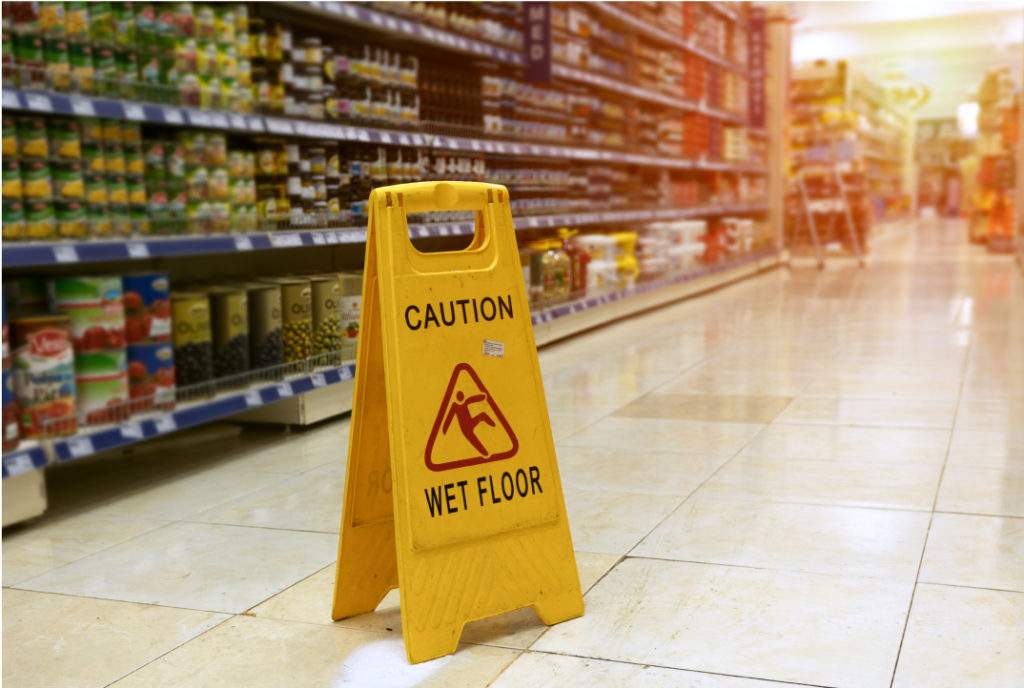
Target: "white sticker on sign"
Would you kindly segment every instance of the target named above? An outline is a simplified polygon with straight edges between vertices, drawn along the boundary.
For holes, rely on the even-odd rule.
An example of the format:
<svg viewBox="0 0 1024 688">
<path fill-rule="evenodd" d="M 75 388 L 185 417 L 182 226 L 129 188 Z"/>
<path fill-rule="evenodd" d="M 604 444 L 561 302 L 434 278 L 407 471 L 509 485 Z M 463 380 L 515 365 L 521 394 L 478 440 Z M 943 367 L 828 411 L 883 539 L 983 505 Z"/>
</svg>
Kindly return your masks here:
<svg viewBox="0 0 1024 688">
<path fill-rule="evenodd" d="M 487 356 L 503 358 L 505 354 L 505 346 L 503 342 L 488 339 L 484 339 L 483 344 L 483 354 Z"/>
</svg>

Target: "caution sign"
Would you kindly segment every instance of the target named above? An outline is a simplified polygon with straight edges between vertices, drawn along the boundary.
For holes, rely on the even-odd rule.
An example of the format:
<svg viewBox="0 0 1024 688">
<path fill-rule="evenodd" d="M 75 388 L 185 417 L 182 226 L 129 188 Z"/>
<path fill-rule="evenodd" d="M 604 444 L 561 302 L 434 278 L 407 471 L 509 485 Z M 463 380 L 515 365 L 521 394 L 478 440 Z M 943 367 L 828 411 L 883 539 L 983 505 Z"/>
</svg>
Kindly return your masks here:
<svg viewBox="0 0 1024 688">
<path fill-rule="evenodd" d="M 334 620 L 373 611 L 390 589 L 400 588 L 403 634 L 409 659 L 416 663 L 453 652 L 466 622 L 532 606 L 545 624 L 556 623 L 582 614 L 583 607 L 507 193 L 503 186 L 462 182 L 428 182 L 379 188 L 370 196 L 359 348 L 333 610 Z M 476 211 L 476 232 L 467 250 L 421 254 L 408 239 L 407 213 L 449 210 Z"/>
</svg>

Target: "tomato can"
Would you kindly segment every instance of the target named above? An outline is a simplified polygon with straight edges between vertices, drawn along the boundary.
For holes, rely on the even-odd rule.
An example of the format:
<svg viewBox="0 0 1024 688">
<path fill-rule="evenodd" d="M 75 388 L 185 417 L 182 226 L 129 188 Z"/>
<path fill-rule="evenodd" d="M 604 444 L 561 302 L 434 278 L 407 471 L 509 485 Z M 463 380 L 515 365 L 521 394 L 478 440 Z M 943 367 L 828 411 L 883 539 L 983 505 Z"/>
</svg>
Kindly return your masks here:
<svg viewBox="0 0 1024 688">
<path fill-rule="evenodd" d="M 69 317 L 72 340 L 77 354 L 115 349 L 123 350 L 125 343 L 125 321 L 121 279 L 117 276 L 74 276 L 55 278 L 52 283 L 52 297 L 55 310 Z"/>
<path fill-rule="evenodd" d="M 75 354 L 75 373 L 76 405 L 79 419 L 87 425 L 107 423 L 126 419 L 130 414 L 126 349 L 122 348 L 115 350 L 95 351 Z"/>
<path fill-rule="evenodd" d="M 12 323 L 14 347 L 13 366 L 21 436 L 25 438 L 40 438 L 72 434 L 76 429 L 75 406 L 75 379 L 74 358 L 69 329 L 69 319 L 65 316 L 40 315 L 13 319 Z"/>
<path fill-rule="evenodd" d="M 129 344 L 127 349 L 128 365 L 129 395 L 131 399 L 131 408 L 133 413 L 157 408 L 168 410 L 174 407 L 175 389 L 174 345 L 170 342 Z"/>
<path fill-rule="evenodd" d="M 139 273 L 125 275 L 122 279 L 125 314 L 126 341 L 130 344 L 165 342 L 171 340 L 170 280 L 166 273 Z"/>
</svg>

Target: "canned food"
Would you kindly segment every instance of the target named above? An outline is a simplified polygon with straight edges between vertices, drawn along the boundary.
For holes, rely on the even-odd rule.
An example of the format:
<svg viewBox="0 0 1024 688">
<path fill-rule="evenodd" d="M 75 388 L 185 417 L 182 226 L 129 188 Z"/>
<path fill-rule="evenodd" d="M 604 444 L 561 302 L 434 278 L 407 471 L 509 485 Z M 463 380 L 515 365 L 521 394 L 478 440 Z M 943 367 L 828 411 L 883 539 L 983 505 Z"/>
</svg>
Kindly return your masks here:
<svg viewBox="0 0 1024 688">
<path fill-rule="evenodd" d="M 2 194 L 4 199 L 20 199 L 23 195 L 23 187 L 21 173 L 21 167 L 16 157 L 13 156 L 4 158 L 2 165 Z"/>
<path fill-rule="evenodd" d="M 51 181 L 49 164 L 46 160 L 38 159 L 23 159 L 20 164 L 21 180 L 21 192 L 23 197 L 28 200 L 48 200 L 52 198 L 53 190 Z"/>
<path fill-rule="evenodd" d="M 39 28 L 42 34 L 46 36 L 57 37 L 63 37 L 66 33 L 65 26 L 66 25 L 64 3 L 56 2 L 38 2 L 39 10 Z"/>
<path fill-rule="evenodd" d="M 17 131 L 19 143 L 19 155 L 23 158 L 34 158 L 46 160 L 49 156 L 49 150 L 46 126 L 43 118 L 37 117 L 23 117 L 18 120 Z"/>
<path fill-rule="evenodd" d="M 13 362 L 16 396 L 18 402 L 21 436 L 27 438 L 40 438 L 71 434 L 76 431 L 75 406 L 75 382 L 74 355 L 70 339 L 68 318 L 64 316 L 41 315 L 12 319 L 14 349 Z"/>
<path fill-rule="evenodd" d="M 121 279 L 115 276 L 76 276 L 55 278 L 52 283 L 52 299 L 55 310 L 70 317 L 71 334 L 76 353 L 123 348 L 125 344 L 125 320 Z"/>
<path fill-rule="evenodd" d="M 24 206 L 20 199 L 12 199 L 4 198 L 2 202 L 2 236 L 3 240 L 20 240 L 26 238 Z"/>
<path fill-rule="evenodd" d="M 341 285 L 342 295 L 340 300 L 339 315 L 343 336 L 342 356 L 343 360 L 353 360 L 356 355 L 356 349 L 360 328 L 362 288 L 362 272 L 343 272 L 339 274 Z"/>
<path fill-rule="evenodd" d="M 98 237 L 105 237 L 112 235 L 112 227 L 111 220 L 107 205 L 97 205 L 87 204 L 86 209 L 86 218 L 92 235 Z"/>
<path fill-rule="evenodd" d="M 52 156 L 64 161 L 79 161 L 82 157 L 82 147 L 78 121 L 62 119 L 53 121 L 48 130 L 48 147 Z"/>
<path fill-rule="evenodd" d="M 240 287 L 213 287 L 209 291 L 212 327 L 213 357 L 213 373 L 216 378 L 234 376 L 249 370 L 249 351 L 248 344 L 249 332 L 247 291 Z"/>
<path fill-rule="evenodd" d="M 281 287 L 283 344 L 285 362 L 301 360 L 309 357 L 312 349 L 312 295 L 310 281 L 303 279 L 282 278 L 276 281 Z"/>
<path fill-rule="evenodd" d="M 64 2 L 64 20 L 65 31 L 68 38 L 74 40 L 87 40 L 89 37 L 89 23 L 88 8 L 89 2 Z"/>
<path fill-rule="evenodd" d="M 116 175 L 114 176 L 108 175 L 106 179 L 108 200 L 111 206 L 128 206 L 128 201 L 127 182 L 125 176 Z"/>
<path fill-rule="evenodd" d="M 88 174 L 104 174 L 107 170 L 107 166 L 106 159 L 102 145 L 98 143 L 89 142 L 82 145 L 82 155 L 84 166 L 84 171 Z"/>
<path fill-rule="evenodd" d="M 133 177 L 143 177 L 146 173 L 146 166 L 140 145 L 134 144 L 125 146 L 124 152 L 125 170 L 126 174 Z M 162 160 L 161 159 L 160 170 L 162 175 Z"/>
<path fill-rule="evenodd" d="M 127 343 L 134 344 L 171 340 L 171 314 L 169 284 L 169 276 L 164 273 L 140 273 L 125 275 L 122 279 L 122 284 L 125 314 L 125 330 Z"/>
<path fill-rule="evenodd" d="M 105 159 L 105 169 L 108 174 L 121 175 L 125 174 L 126 168 L 126 164 L 123 146 L 116 143 L 108 143 L 105 147 L 104 155 Z"/>
<path fill-rule="evenodd" d="M 15 119 L 7 116 L 3 116 L 2 121 L 2 155 L 6 157 L 18 156 L 18 139 L 17 124 Z"/>
<path fill-rule="evenodd" d="M 68 42 L 64 37 L 51 37 L 44 40 L 44 61 L 50 87 L 55 90 L 66 91 L 70 89 L 72 76 Z M 43 5 L 59 4 L 47 2 Z"/>
<path fill-rule="evenodd" d="M 126 348 L 75 354 L 75 373 L 76 405 L 79 418 L 87 425 L 113 422 L 126 419 L 130 414 Z"/>
<path fill-rule="evenodd" d="M 85 208 L 80 201 L 55 201 L 55 210 L 57 233 L 61 238 L 85 238 L 88 233 Z"/>
<path fill-rule="evenodd" d="M 94 43 L 104 43 L 109 44 L 114 42 L 114 28 L 113 15 L 110 2 L 87 2 L 88 13 L 89 35 L 91 39 Z"/>
<path fill-rule="evenodd" d="M 80 201 L 84 199 L 85 193 L 85 185 L 80 163 L 75 162 L 56 163 L 53 168 L 53 178 L 52 182 L 54 198 L 58 200 L 71 201 Z"/>
<path fill-rule="evenodd" d="M 174 407 L 175 395 L 175 381 L 174 348 L 171 342 L 129 344 L 127 349 L 129 393 L 132 413 L 136 413 L 156 408 L 168 410 Z"/>
<path fill-rule="evenodd" d="M 341 281 L 338 274 L 311 276 L 313 336 L 312 351 L 313 355 L 340 352 L 342 348 L 342 336 L 340 316 L 341 296 Z"/>
<path fill-rule="evenodd" d="M 176 381 L 180 387 L 210 381 L 213 376 L 211 330 L 211 324 L 209 302 L 205 294 L 197 292 L 172 292 L 171 300 Z"/>
<path fill-rule="evenodd" d="M 84 175 L 84 195 L 87 204 L 92 206 L 105 207 L 109 202 L 109 197 L 107 189 L 106 178 L 103 174 L 88 173 Z"/>
<path fill-rule="evenodd" d="M 86 42 L 77 42 L 73 40 L 69 45 L 69 60 L 71 71 L 71 78 L 74 85 L 80 90 L 87 93 L 95 92 L 95 68 L 93 62 L 92 46 Z"/>
<path fill-rule="evenodd" d="M 282 330 L 282 315 L 281 290 L 278 284 L 251 283 L 247 285 L 248 295 L 249 347 L 250 364 L 253 369 L 274 367 L 282 364 L 284 360 Z"/>
<path fill-rule="evenodd" d="M 37 240 L 53 238 L 56 231 L 53 205 L 49 199 L 39 199 L 35 200 L 26 200 L 25 205 L 25 238 L 32 240 Z"/>
</svg>

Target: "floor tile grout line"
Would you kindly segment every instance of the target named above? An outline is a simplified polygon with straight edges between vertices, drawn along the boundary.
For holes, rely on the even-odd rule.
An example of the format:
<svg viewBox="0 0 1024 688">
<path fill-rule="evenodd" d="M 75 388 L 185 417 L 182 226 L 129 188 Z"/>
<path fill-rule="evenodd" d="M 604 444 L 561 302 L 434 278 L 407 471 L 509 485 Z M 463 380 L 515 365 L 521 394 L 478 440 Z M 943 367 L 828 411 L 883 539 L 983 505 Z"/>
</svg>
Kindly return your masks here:
<svg viewBox="0 0 1024 688">
<path fill-rule="evenodd" d="M 779 566 L 765 566 L 693 559 L 678 559 L 648 555 L 637 555 L 629 554 L 624 558 L 671 563 L 678 563 L 725 567 L 751 570 L 819 576 L 846 579 L 868 580 L 891 584 L 909 584 L 913 581 L 862 574 L 830 572 L 796 568 L 787 568 Z"/>
<path fill-rule="evenodd" d="M 918 586 L 937 506 L 943 483 L 946 468 L 952 448 L 956 427 L 956 423 L 960 410 L 963 397 L 963 391 L 966 380 L 967 367 L 973 343 L 973 336 L 968 345 L 960 370 L 960 389 L 954 410 L 947 446 L 933 500 L 928 523 L 923 543 L 913 586 L 906 610 L 906 614 L 898 645 L 890 682 L 890 688 L 894 688 L 904 643 L 906 638 Z"/>
<path fill-rule="evenodd" d="M 55 595 L 63 597 L 85 599 L 116 604 L 126 604 L 157 607 L 167 609 L 232 616 L 239 616 L 240 612 L 194 608 L 153 602 L 147 602 L 117 598 L 108 598 L 85 594 L 27 588 L 12 586 L 3 586 L 6 589 L 45 595 Z"/>
<path fill-rule="evenodd" d="M 967 585 L 941 582 L 924 580 L 918 580 L 917 585 L 930 585 L 948 588 L 971 590 L 979 590 L 1004 593 L 1024 595 L 1024 588 L 1020 589 L 1001 588 L 995 587 L 972 585 Z"/>
<path fill-rule="evenodd" d="M 145 662 L 139 666 L 103 686 L 107 688 L 142 670 L 146 667 L 174 652 L 184 646 L 206 635 L 217 628 L 230 621 L 238 615 L 229 615 L 201 633 L 178 644 L 157 656 Z"/>
<path fill-rule="evenodd" d="M 799 688 L 837 688 L 836 686 L 825 684 L 805 683 L 741 674 L 735 674 L 690 668 L 683 668 L 662 664 L 605 658 L 596 656 L 549 650 L 537 650 L 529 649 L 524 652 L 582 659 L 586 659 L 642 667 L 650 667 L 694 674 L 701 674 L 724 677 L 768 682 L 784 686 L 795 686 Z"/>
<path fill-rule="evenodd" d="M 627 558 L 638 547 L 658 528 L 667 521 L 699 490 L 705 485 L 727 465 L 731 462 L 752 442 L 769 427 L 766 423 L 741 446 L 737 449 L 735 453 L 724 461 L 702 481 L 697 485 L 673 508 L 671 512 L 661 519 L 636 542 L 626 553 Z"/>
</svg>

